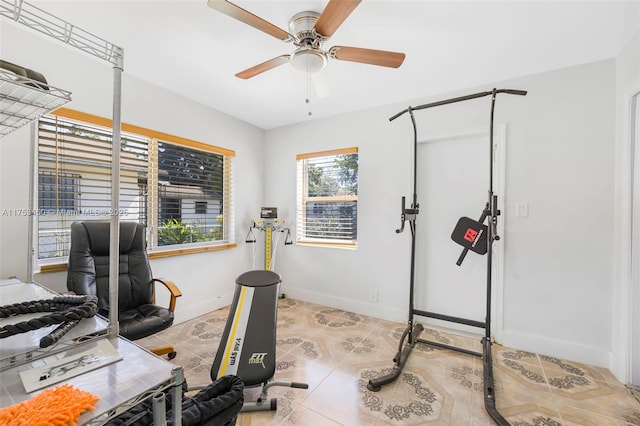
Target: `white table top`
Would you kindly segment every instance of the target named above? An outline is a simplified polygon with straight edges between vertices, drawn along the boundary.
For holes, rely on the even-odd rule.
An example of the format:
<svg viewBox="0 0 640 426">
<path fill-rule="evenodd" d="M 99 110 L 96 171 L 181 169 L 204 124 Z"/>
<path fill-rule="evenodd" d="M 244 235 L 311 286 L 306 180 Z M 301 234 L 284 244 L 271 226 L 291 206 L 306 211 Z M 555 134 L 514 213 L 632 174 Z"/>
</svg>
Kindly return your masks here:
<svg viewBox="0 0 640 426">
<path fill-rule="evenodd" d="M 173 383 L 172 369 L 176 366 L 122 338 L 110 339 L 110 341 L 124 359 L 111 364 L 52 385 L 68 384 L 93 394 L 100 398 L 95 405 L 95 410 L 86 412 L 79 418 L 79 424 L 93 423 L 95 419 L 98 424 L 108 417 L 111 410 L 143 397 L 149 397 Z M 6 407 L 27 400 L 41 391 L 26 393 L 19 372 L 60 359 L 65 356 L 69 357 L 98 343 L 95 341 L 29 364 L 25 364 L 0 372 L 0 407 Z"/>
<path fill-rule="evenodd" d="M 18 334 L 0 340 L 0 360 L 5 360 L 9 358 L 35 350 L 41 353 L 52 353 L 57 351 L 57 347 L 52 347 L 41 350 L 39 346 L 40 339 L 55 329 L 58 325 L 53 325 L 26 333 Z M 17 280 L 3 280 L 0 284 L 0 305 L 4 306 L 27 301 L 42 300 L 50 299 L 59 295 L 44 287 L 34 283 L 24 283 Z M 108 322 L 103 317 L 95 316 L 90 318 L 85 318 L 76 326 L 64 336 L 60 343 L 101 331 L 106 330 L 108 326 Z M 47 313 L 34 313 L 5 318 L 0 318 L 0 327 L 40 317 Z M 0 361 L 0 366 L 5 367 L 5 363 Z"/>
<path fill-rule="evenodd" d="M 79 424 L 101 424 L 119 407 L 129 407 L 142 400 L 152 396 L 175 383 L 174 365 L 123 338 L 108 339 L 121 356 L 121 360 L 52 385 L 68 384 L 96 395 L 100 399 L 95 405 L 95 410 L 86 412 L 80 417 Z M 50 353 L 38 354 L 40 338 L 50 332 L 54 326 L 0 339 L 0 360 L 5 361 L 0 376 L 0 407 L 6 407 L 26 400 L 42 391 L 26 392 L 20 377 L 20 372 L 45 365 L 90 349 L 106 338 L 106 336 L 85 342 L 71 340 L 72 344 L 59 344 Z M 57 294 L 37 284 L 25 283 L 15 280 L 1 280 L 0 285 L 0 305 L 6 305 L 33 300 L 49 299 Z M 109 324 L 99 316 L 84 319 L 64 337 L 68 339 L 74 339 L 106 328 Z M 6 366 L 6 362 L 14 356 L 33 350 L 39 356 Z M 0 320 L 0 326 L 25 320 L 45 314 L 27 314 Z"/>
</svg>

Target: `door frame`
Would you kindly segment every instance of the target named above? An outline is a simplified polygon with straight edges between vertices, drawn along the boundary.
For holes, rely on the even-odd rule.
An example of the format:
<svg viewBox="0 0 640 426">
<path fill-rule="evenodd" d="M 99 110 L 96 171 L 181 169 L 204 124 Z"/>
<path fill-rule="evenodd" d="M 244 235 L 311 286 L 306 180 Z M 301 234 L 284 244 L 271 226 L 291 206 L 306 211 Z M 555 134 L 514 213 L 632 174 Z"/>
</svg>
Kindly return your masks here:
<svg viewBox="0 0 640 426">
<path fill-rule="evenodd" d="M 626 348 L 626 374 L 625 383 L 640 389 L 640 336 L 640 273 L 640 211 L 640 89 L 630 96 L 628 105 L 629 109 L 629 123 L 627 131 L 630 151 L 630 189 L 629 216 L 631 221 L 630 228 L 630 242 L 627 255 L 630 260 L 630 278 L 628 288 L 620 292 L 625 296 L 628 305 L 622 307 L 623 311 L 627 309 L 629 314 L 620 319 L 627 324 L 622 324 L 622 328 L 626 330 L 622 345 Z"/>
<path fill-rule="evenodd" d="M 491 316 L 492 320 L 490 333 L 495 343 L 501 343 L 502 338 L 504 309 L 503 305 L 504 287 L 504 243 L 505 217 L 507 213 L 505 209 L 505 200 L 506 184 L 505 180 L 506 170 L 506 141 L 507 127 L 505 123 L 494 123 L 493 191 L 498 198 L 498 208 L 501 213 L 498 217 L 497 230 L 501 240 L 495 240 L 493 248 L 492 275 L 493 281 L 492 285 Z M 452 139 L 459 139 L 475 137 L 489 137 L 490 130 L 486 127 L 476 127 L 457 131 L 431 135 L 428 134 L 419 138 L 417 144 L 425 144 Z M 487 175 L 487 192 L 489 183 Z"/>
</svg>

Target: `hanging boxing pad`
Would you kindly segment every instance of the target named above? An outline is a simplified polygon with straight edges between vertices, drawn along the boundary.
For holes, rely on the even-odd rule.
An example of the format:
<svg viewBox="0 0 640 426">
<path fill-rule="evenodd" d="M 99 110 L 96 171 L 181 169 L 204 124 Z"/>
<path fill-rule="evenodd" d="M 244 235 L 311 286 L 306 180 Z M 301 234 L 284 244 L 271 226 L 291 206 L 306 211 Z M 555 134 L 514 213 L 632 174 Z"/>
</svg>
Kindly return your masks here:
<svg viewBox="0 0 640 426">
<path fill-rule="evenodd" d="M 485 225 L 477 221 L 467 217 L 461 217 L 458 221 L 451 235 L 453 241 L 474 252 L 483 255 L 487 253 L 487 235 L 488 227 Z"/>
</svg>

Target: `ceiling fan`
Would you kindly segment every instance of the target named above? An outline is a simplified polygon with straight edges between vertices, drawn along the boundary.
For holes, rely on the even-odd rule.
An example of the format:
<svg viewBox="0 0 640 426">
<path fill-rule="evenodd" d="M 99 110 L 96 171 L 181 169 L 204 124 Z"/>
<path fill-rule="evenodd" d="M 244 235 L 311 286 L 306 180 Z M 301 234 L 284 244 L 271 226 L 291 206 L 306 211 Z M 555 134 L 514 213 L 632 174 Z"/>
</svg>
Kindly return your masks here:
<svg viewBox="0 0 640 426">
<path fill-rule="evenodd" d="M 309 73 L 314 73 L 323 69 L 327 64 L 329 58 L 343 61 L 356 62 L 394 68 L 398 68 L 403 62 L 405 57 L 403 53 L 345 46 L 334 46 L 324 51 L 322 46 L 334 33 L 362 0 L 330 0 L 322 12 L 306 11 L 295 14 L 289 21 L 289 33 L 273 24 L 226 0 L 208 0 L 208 6 L 222 13 L 286 42 L 292 42 L 297 48 L 293 53 L 278 56 L 236 74 L 239 78 L 248 79 L 288 62 L 296 69 Z"/>
</svg>

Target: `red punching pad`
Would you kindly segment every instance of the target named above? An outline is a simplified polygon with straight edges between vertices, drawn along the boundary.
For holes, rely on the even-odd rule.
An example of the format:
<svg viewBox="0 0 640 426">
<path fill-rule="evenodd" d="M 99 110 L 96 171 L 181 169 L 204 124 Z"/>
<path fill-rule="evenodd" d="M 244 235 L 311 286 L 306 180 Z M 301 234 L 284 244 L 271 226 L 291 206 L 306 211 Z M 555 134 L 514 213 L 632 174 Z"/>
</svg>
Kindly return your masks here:
<svg viewBox="0 0 640 426">
<path fill-rule="evenodd" d="M 483 255 L 487 253 L 487 239 L 488 227 L 485 225 L 477 221 L 467 217 L 461 217 L 457 223 L 451 235 L 453 241 L 474 252 Z"/>
</svg>

